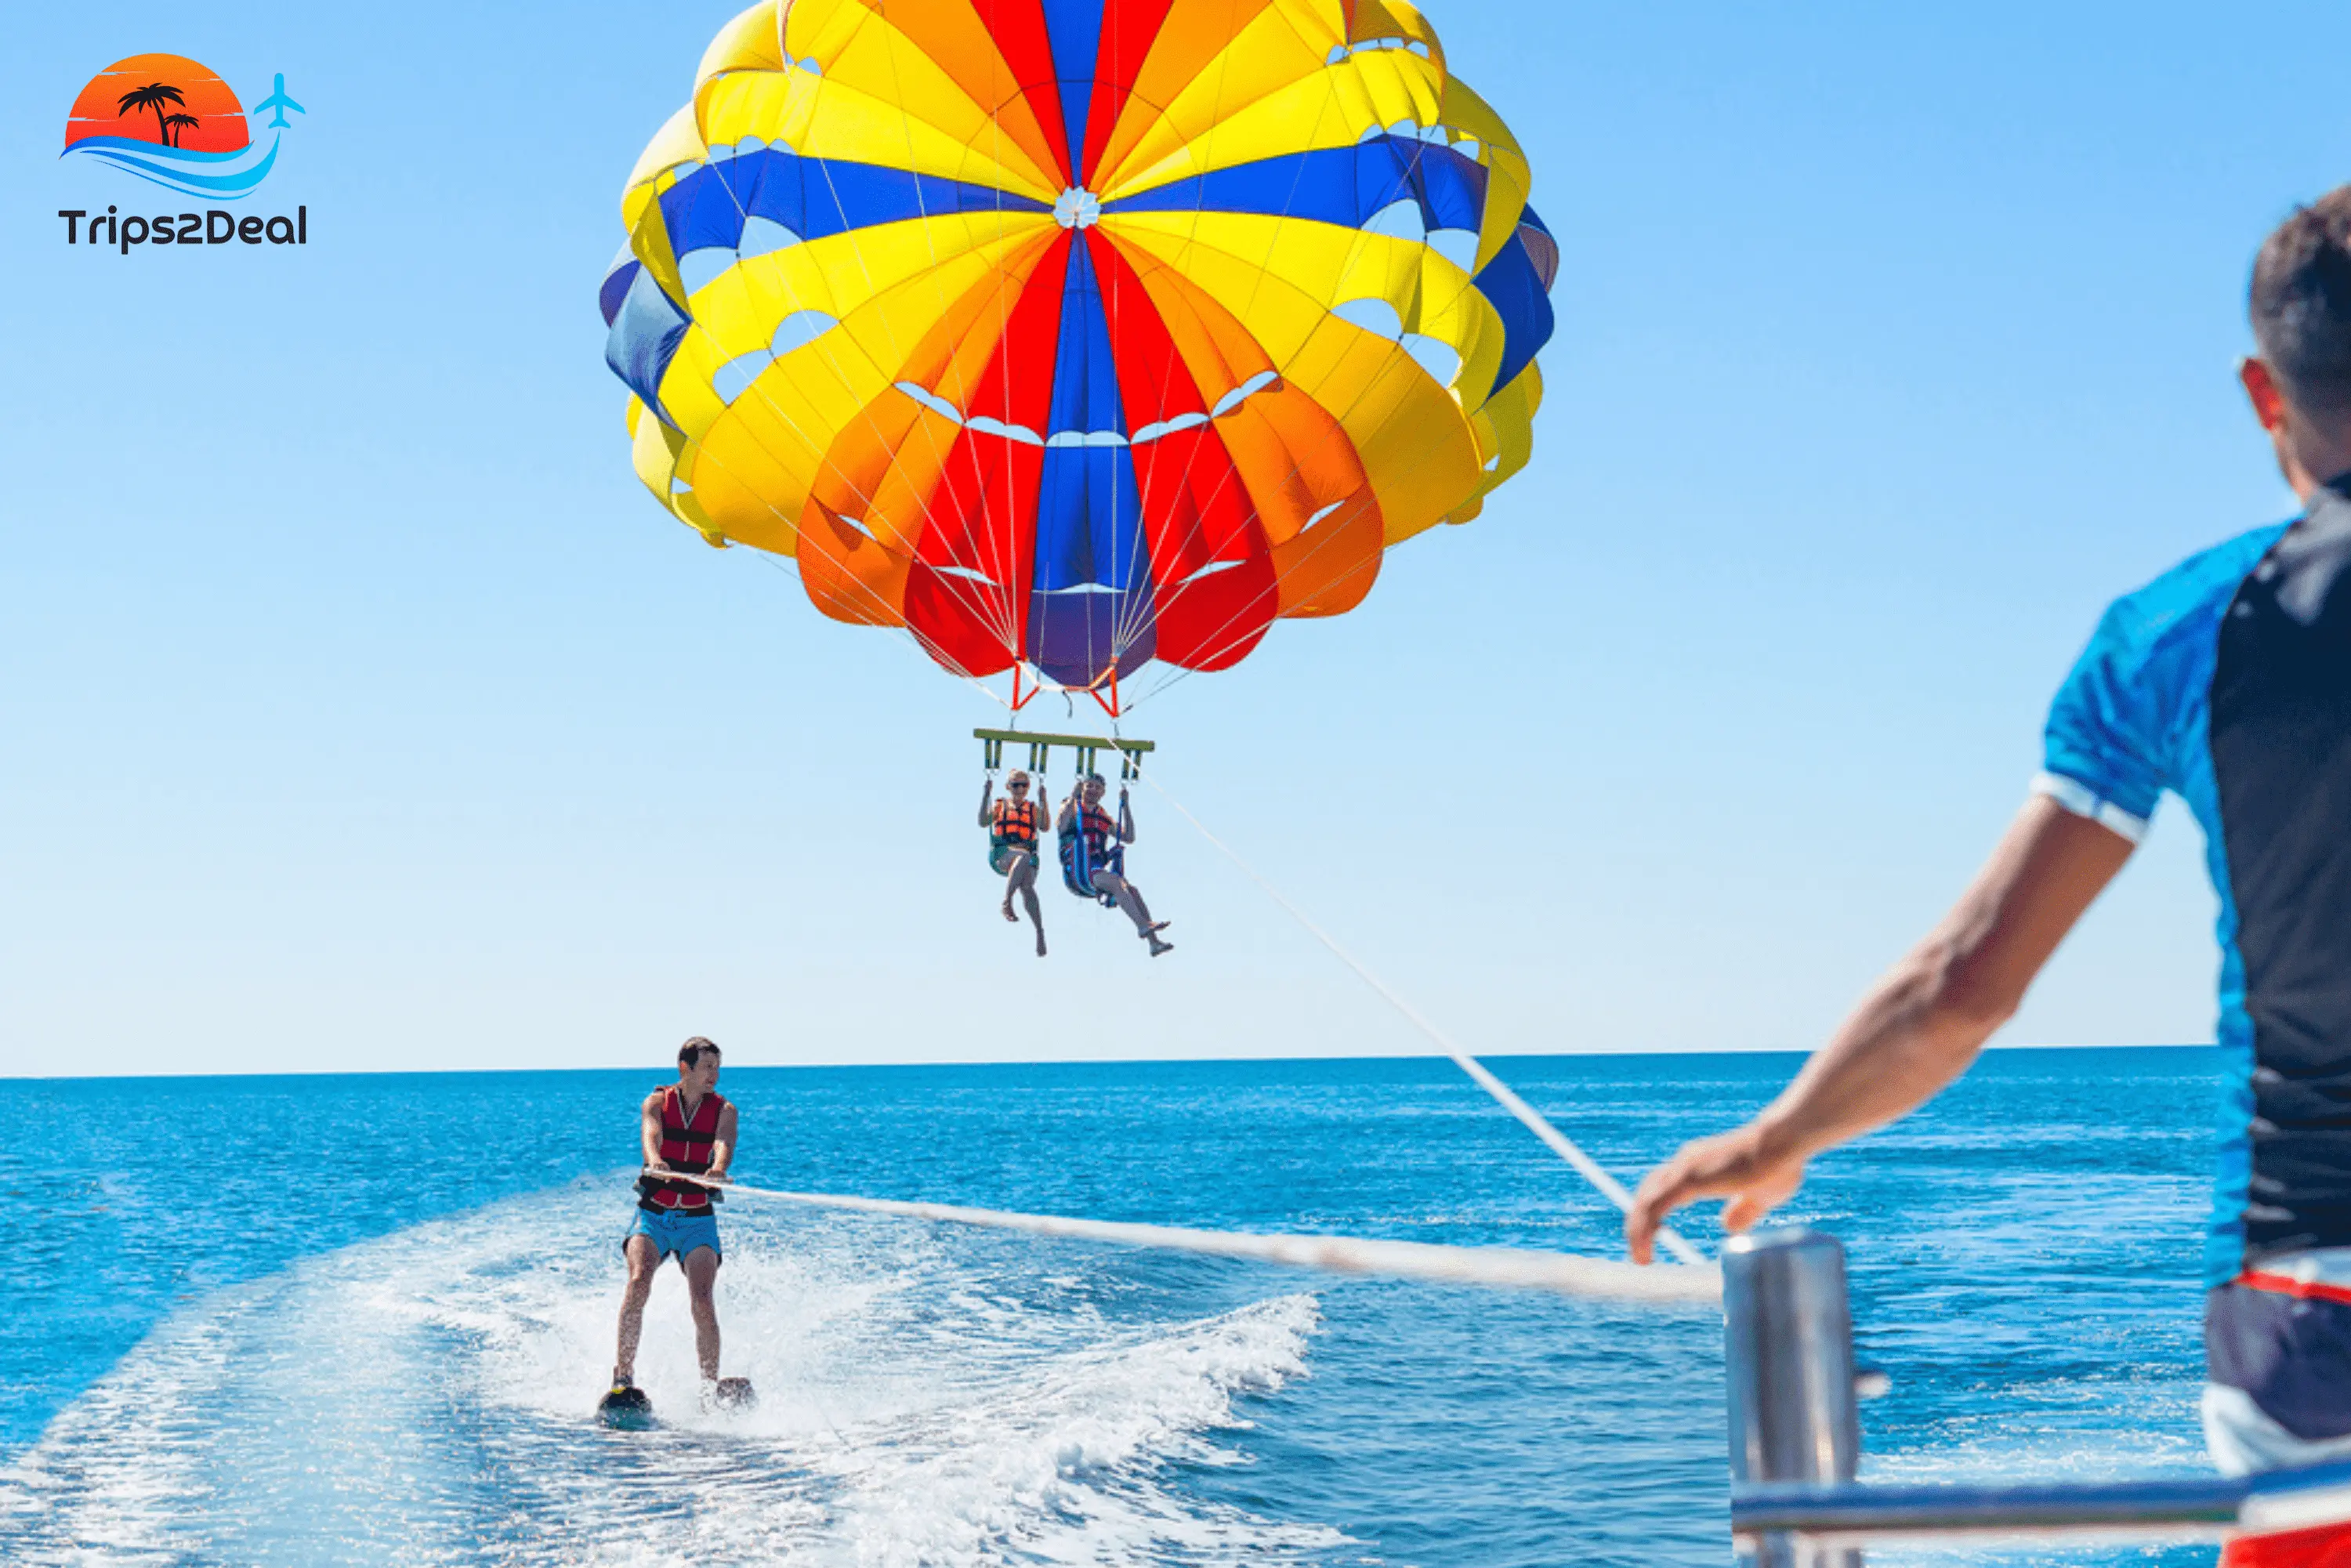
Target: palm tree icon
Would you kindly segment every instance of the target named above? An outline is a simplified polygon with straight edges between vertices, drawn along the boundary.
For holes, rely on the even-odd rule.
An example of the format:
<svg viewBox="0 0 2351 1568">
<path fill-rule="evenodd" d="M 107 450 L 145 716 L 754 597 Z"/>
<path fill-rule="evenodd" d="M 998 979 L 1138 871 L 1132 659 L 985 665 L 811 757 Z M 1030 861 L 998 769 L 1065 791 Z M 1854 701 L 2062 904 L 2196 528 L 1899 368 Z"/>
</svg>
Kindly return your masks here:
<svg viewBox="0 0 2351 1568">
<path fill-rule="evenodd" d="M 171 131 L 171 145 L 177 147 L 180 142 L 180 137 L 186 130 L 198 128 L 201 122 L 198 117 L 183 113 L 175 113 L 165 118 L 162 123 Z"/>
<path fill-rule="evenodd" d="M 121 96 L 119 100 L 118 112 L 126 116 L 142 109 L 152 111 L 158 120 L 158 142 L 171 142 L 170 130 L 163 112 L 164 104 L 184 106 L 184 99 L 181 89 L 167 83 L 155 82 Z"/>
</svg>

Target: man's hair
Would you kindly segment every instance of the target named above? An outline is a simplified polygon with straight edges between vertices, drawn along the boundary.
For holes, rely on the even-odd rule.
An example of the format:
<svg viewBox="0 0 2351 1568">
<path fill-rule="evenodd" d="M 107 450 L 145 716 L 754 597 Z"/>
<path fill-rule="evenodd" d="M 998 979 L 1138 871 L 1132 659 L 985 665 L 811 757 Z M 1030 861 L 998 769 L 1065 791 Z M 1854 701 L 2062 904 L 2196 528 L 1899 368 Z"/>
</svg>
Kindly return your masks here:
<svg viewBox="0 0 2351 1568">
<path fill-rule="evenodd" d="M 717 1045 L 706 1038 L 697 1036 L 690 1039 L 682 1045 L 678 1052 L 678 1061 L 681 1066 L 689 1069 L 697 1068 L 703 1055 L 720 1056 L 722 1052 Z"/>
<path fill-rule="evenodd" d="M 2346 185 L 2297 210 L 2269 236 L 2256 260 L 2250 290 L 2249 315 L 2259 350 L 2294 403 L 2315 413 L 2351 413 L 2351 185 Z"/>
</svg>

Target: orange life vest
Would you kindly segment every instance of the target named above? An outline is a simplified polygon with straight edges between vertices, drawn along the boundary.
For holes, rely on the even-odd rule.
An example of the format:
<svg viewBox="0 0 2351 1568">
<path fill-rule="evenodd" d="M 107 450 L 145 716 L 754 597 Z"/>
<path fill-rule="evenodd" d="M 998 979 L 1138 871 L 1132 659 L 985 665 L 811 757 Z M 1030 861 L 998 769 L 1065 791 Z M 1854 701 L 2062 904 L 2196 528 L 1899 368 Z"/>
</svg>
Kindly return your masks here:
<svg viewBox="0 0 2351 1568">
<path fill-rule="evenodd" d="M 991 815 L 991 847 L 1026 849 L 1032 847 L 1038 841 L 1040 823 L 1040 810 L 1035 802 L 1005 799 L 995 801 Z"/>
</svg>

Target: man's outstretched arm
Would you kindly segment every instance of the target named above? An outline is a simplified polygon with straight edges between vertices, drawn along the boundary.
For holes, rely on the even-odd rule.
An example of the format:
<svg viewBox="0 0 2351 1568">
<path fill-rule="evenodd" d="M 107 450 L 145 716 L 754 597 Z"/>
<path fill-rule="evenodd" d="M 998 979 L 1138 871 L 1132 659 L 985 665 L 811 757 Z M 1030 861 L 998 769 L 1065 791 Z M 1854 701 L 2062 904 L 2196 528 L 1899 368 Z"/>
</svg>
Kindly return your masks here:
<svg viewBox="0 0 2351 1568">
<path fill-rule="evenodd" d="M 1733 1132 L 1691 1142 L 1644 1180 L 1626 1216 L 1625 1231 L 1633 1258 L 1648 1263 L 1656 1229 L 1672 1211 L 1698 1198 L 1728 1197 L 1723 1224 L 1745 1231 L 1797 1190 L 1809 1157 L 1905 1114 L 1964 1072 L 1989 1037 L 2014 1013 L 2033 978 L 2084 912 L 2128 860 L 2133 841 L 2038 796 L 2024 807 L 1973 883 L 1936 930 L 1878 981 L 1824 1047 L 1813 1054 L 1787 1089 L 1754 1120 Z"/>
</svg>

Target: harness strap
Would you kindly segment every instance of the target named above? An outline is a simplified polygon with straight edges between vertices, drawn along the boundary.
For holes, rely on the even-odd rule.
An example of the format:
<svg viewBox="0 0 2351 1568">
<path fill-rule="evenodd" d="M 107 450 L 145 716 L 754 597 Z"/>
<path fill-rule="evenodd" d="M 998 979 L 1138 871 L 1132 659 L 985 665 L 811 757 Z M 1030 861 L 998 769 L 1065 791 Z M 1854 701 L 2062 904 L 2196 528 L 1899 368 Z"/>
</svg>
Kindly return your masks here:
<svg viewBox="0 0 2351 1568">
<path fill-rule="evenodd" d="M 1096 870 L 1106 870 L 1123 877 L 1123 846 L 1117 837 L 1115 821 L 1096 808 L 1081 804 L 1071 831 L 1061 834 L 1061 854 L 1067 889 L 1076 895 L 1091 899 L 1108 908 L 1117 908 L 1117 900 L 1093 885 L 1092 877 Z M 1098 862 L 1093 849 L 1095 821 L 1108 824 L 1102 835 L 1106 848 Z"/>
</svg>

